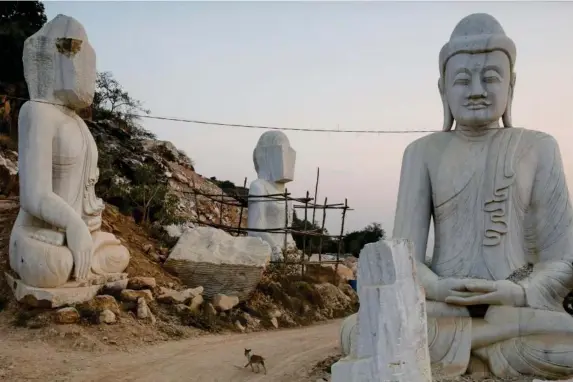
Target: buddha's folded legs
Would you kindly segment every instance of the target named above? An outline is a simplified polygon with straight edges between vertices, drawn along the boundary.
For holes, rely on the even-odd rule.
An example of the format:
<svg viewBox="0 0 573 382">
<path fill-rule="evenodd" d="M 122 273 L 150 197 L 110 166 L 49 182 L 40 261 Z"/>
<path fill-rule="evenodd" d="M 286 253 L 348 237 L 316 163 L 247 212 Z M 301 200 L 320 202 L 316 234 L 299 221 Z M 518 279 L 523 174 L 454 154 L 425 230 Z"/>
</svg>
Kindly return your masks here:
<svg viewBox="0 0 573 382">
<path fill-rule="evenodd" d="M 452 377 L 463 375 L 467 370 L 471 354 L 471 337 L 472 321 L 471 317 L 458 317 L 428 317 L 427 321 L 429 354 L 432 364 L 438 364 L 443 368 L 442 372 L 446 375 Z"/>
<path fill-rule="evenodd" d="M 463 307 L 459 309 L 457 316 L 445 317 L 439 311 L 451 313 L 455 308 L 428 301 L 428 341 L 432 363 L 441 365 L 449 376 L 460 375 L 471 369 L 470 364 L 477 358 L 487 365 L 491 373 L 498 377 L 526 375 L 533 375 L 543 378 L 555 378 L 573 374 L 573 318 L 566 313 L 540 310 L 528 308 L 520 308 L 500 306 L 491 306 L 484 318 L 469 318 Z"/>
<path fill-rule="evenodd" d="M 35 227 L 15 226 L 10 239 L 10 265 L 24 283 L 30 286 L 40 288 L 58 288 L 70 280 L 74 264 L 74 260 L 71 252 L 68 247 L 64 245 L 64 233 Z M 92 235 L 94 245 L 93 249 L 92 268 L 93 273 L 100 275 L 124 272 L 129 262 L 129 252 L 113 234 L 96 230 Z"/>
<path fill-rule="evenodd" d="M 487 364 L 492 374 L 498 377 L 529 375 L 533 375 L 540 378 L 551 379 L 573 375 L 573 334 L 542 334 L 514 338 L 496 343 L 473 351 L 475 355 Z"/>
</svg>

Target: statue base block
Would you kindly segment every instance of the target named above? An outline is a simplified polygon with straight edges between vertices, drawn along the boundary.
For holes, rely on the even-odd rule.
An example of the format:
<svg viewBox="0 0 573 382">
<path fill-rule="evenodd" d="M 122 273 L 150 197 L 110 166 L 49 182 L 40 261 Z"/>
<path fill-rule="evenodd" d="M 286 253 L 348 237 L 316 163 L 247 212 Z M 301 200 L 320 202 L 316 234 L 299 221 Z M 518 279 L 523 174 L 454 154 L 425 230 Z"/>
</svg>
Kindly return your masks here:
<svg viewBox="0 0 573 382">
<path fill-rule="evenodd" d="M 372 378 L 374 370 L 372 363 L 372 358 L 357 359 L 350 357 L 346 357 L 339 360 L 339 361 L 332 365 L 332 382 L 372 382 L 376 380 Z"/>
<path fill-rule="evenodd" d="M 332 382 L 432 382 L 427 336 L 427 327 L 424 292 L 417 281 L 415 265 L 412 256 L 413 250 L 411 244 L 403 240 L 382 240 L 376 243 L 367 244 L 360 254 L 358 268 L 358 290 L 360 306 L 355 327 L 351 318 L 344 322 L 341 332 L 342 349 L 350 350 L 350 354 L 332 366 Z"/>
<path fill-rule="evenodd" d="M 7 273 L 5 273 L 6 281 L 12 290 L 17 301 L 34 307 L 45 308 L 55 308 L 85 302 L 94 298 L 100 290 L 107 286 L 113 286 L 119 284 L 127 283 L 127 274 L 123 273 L 103 275 L 94 275 L 89 279 L 81 282 L 71 281 L 57 288 L 41 288 L 35 287 L 25 284 L 22 280 L 15 278 Z"/>
</svg>

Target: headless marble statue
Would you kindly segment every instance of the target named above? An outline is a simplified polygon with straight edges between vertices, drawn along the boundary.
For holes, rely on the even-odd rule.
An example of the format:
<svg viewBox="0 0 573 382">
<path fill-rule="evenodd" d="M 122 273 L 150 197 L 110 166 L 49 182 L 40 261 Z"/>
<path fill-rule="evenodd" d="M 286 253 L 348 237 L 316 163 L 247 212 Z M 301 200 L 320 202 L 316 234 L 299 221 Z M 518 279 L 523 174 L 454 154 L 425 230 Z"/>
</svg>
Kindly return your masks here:
<svg viewBox="0 0 573 382">
<path fill-rule="evenodd" d="M 259 198 L 255 196 L 262 196 L 282 194 L 285 192 L 285 184 L 293 180 L 296 156 L 296 152 L 291 148 L 288 138 L 282 131 L 269 131 L 262 134 L 253 153 L 253 160 L 258 179 L 252 182 L 249 189 L 248 218 L 248 229 L 263 229 L 276 228 L 280 229 L 285 227 L 285 218 L 292 222 L 291 216 L 285 217 L 285 202 L 278 196 L 275 200 L 263 197 Z M 297 248 L 291 233 L 287 235 L 287 249 L 284 248 L 285 233 L 276 233 L 249 231 L 249 236 L 259 237 L 270 244 L 272 249 L 272 260 L 281 260 L 283 249 L 290 251 Z M 291 210 L 290 205 L 288 211 L 290 216 Z"/>
<path fill-rule="evenodd" d="M 433 363 L 439 363 L 452 374 L 474 373 L 491 374 L 499 377 L 529 375 L 552 379 L 573 374 L 573 319 L 562 307 L 563 299 L 573 287 L 573 215 L 558 145 L 554 138 L 547 133 L 512 127 L 511 108 L 516 77 L 514 71 L 516 47 L 496 19 L 486 14 L 472 14 L 459 22 L 439 56 L 439 87 L 444 109 L 444 132 L 435 133 L 416 140 L 406 148 L 403 159 L 393 237 L 410 239 L 414 244 L 420 280 L 426 291 L 430 355 Z M 429 226 L 433 217 L 435 228 L 435 242 L 431 266 L 424 265 Z"/>
<path fill-rule="evenodd" d="M 19 145 L 20 211 L 11 234 L 9 252 L 10 265 L 20 278 L 12 283 L 17 298 L 24 298 L 26 294 L 46 295 L 40 289 L 60 288 L 68 294 L 52 305 L 88 299 L 98 289 L 92 285 L 120 278 L 118 274 L 124 271 L 129 261 L 129 252 L 113 235 L 100 230 L 104 202 L 95 195 L 94 186 L 98 179 L 99 171 L 97 166 L 98 152 L 94 139 L 83 120 L 76 115 L 76 110 L 89 106 L 93 100 L 96 76 L 95 53 L 81 24 L 71 17 L 59 15 L 25 41 L 23 57 L 24 72 L 31 100 L 22 106 L 19 116 Z M 90 289 L 84 293 L 74 289 L 83 287 Z"/>
</svg>

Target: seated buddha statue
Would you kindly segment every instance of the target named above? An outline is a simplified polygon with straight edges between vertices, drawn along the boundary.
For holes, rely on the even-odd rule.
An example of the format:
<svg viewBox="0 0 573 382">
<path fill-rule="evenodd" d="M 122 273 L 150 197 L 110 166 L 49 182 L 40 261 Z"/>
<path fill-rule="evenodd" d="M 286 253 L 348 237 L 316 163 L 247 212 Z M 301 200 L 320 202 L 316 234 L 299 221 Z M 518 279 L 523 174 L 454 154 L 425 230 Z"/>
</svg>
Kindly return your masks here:
<svg viewBox="0 0 573 382">
<path fill-rule="evenodd" d="M 460 21 L 439 54 L 439 88 L 444 110 L 443 131 L 425 136 L 411 143 L 404 151 L 393 237 L 410 239 L 414 244 L 419 279 L 426 293 L 428 324 L 428 340 L 431 360 L 451 374 L 477 373 L 505 377 L 532 375 L 548 379 L 573 375 L 573 318 L 563 310 L 563 300 L 573 287 L 573 214 L 559 148 L 555 139 L 547 133 L 513 126 L 511 109 L 515 85 L 516 47 L 497 20 L 488 14 L 471 14 Z M 430 220 L 434 221 L 435 239 L 431 264 L 424 263 Z"/>
<path fill-rule="evenodd" d="M 90 105 L 94 96 L 96 76 L 96 57 L 82 25 L 70 16 L 58 15 L 25 41 L 23 56 L 24 73 L 31 100 L 22 105 L 19 115 L 19 148 L 20 210 L 11 233 L 9 249 L 9 264 L 19 278 L 18 282 L 33 288 L 57 288 L 80 282 L 91 285 L 88 281 L 123 272 L 129 263 L 129 252 L 113 234 L 100 231 L 104 203 L 95 195 L 94 186 L 98 179 L 98 150 L 92 135 L 83 120 L 77 116 L 77 111 Z"/>
<path fill-rule="evenodd" d="M 248 215 L 247 228 L 260 230 L 269 229 L 283 229 L 286 222 L 292 222 L 292 212 L 291 205 L 285 210 L 285 199 L 279 194 L 284 194 L 286 183 L 291 182 L 294 176 L 296 153 L 291 147 L 287 136 L 282 131 L 267 131 L 261 135 L 253 152 L 253 161 L 258 178 L 252 182 L 249 189 Z M 272 261 L 278 261 L 283 259 L 283 250 L 290 253 L 296 251 L 296 244 L 291 234 L 286 234 L 286 249 L 285 244 L 285 233 L 278 232 L 248 231 L 249 236 L 259 237 L 270 245 L 272 250 Z M 275 195 L 274 199 L 268 195 Z"/>
</svg>

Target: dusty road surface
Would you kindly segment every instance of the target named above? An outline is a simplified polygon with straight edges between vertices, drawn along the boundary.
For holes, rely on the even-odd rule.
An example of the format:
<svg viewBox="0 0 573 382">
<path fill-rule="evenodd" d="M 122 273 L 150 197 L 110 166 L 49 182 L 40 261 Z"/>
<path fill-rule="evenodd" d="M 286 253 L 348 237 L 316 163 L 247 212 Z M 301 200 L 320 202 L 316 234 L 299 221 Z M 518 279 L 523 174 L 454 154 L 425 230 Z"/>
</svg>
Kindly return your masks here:
<svg viewBox="0 0 573 382">
<path fill-rule="evenodd" d="M 175 382 L 179 381 L 192 382 L 253 382 L 258 381 L 281 382 L 307 382 L 316 380 L 307 377 L 313 366 L 325 358 L 338 352 L 338 340 L 341 321 L 337 320 L 322 324 L 302 328 L 247 334 L 211 335 L 139 348 L 128 352 L 116 351 L 102 354 L 82 352 L 66 351 L 55 352 L 46 347 L 36 345 L 7 349 L 5 343 L 0 354 L 0 360 L 7 361 L 6 357 L 10 357 L 11 365 L 4 376 L 11 381 L 102 381 Z M 244 348 L 249 348 L 266 358 L 267 375 L 253 373 L 249 368 L 245 368 Z"/>
</svg>

